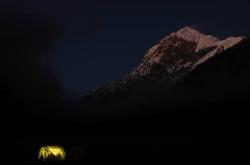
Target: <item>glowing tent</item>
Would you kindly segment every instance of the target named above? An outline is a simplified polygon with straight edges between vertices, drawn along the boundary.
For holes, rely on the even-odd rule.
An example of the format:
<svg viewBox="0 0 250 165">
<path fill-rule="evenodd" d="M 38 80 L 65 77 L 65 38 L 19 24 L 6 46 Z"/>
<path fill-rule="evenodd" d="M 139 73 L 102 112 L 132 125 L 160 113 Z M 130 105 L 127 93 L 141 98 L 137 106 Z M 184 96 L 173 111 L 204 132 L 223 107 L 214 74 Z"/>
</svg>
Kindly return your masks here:
<svg viewBox="0 0 250 165">
<path fill-rule="evenodd" d="M 60 146 L 44 146 L 42 147 L 41 147 L 39 151 L 38 160 L 65 160 L 66 156 L 66 154 L 64 148 Z"/>
</svg>

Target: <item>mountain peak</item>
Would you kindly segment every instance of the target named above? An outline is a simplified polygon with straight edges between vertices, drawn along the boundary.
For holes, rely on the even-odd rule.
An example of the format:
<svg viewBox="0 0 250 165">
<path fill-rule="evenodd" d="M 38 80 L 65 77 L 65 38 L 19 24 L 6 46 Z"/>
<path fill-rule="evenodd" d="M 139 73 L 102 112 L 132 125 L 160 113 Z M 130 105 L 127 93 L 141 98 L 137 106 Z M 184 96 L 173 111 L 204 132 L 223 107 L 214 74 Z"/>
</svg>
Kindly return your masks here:
<svg viewBox="0 0 250 165">
<path fill-rule="evenodd" d="M 193 28 L 187 26 L 175 32 L 171 33 L 165 37 L 158 43 L 149 49 L 146 53 L 142 61 L 138 66 L 134 68 L 120 80 L 111 82 L 104 85 L 99 88 L 91 94 L 94 98 L 100 95 L 112 96 L 115 93 L 126 90 L 130 89 L 134 85 L 139 83 L 137 82 L 143 82 L 158 81 L 162 81 L 170 83 L 175 82 L 188 73 L 193 70 L 199 65 L 205 62 L 211 58 L 218 55 L 229 48 L 235 46 L 245 38 L 241 36 L 237 37 L 229 37 L 224 40 L 220 40 L 217 38 L 211 35 L 204 34 Z"/>
<path fill-rule="evenodd" d="M 207 35 L 202 33 L 195 29 L 188 26 L 186 26 L 178 31 L 170 34 L 170 36 L 176 36 L 180 38 L 184 39 L 191 42 L 197 43 L 196 51 L 198 51 L 207 47 L 209 47 L 215 45 L 215 43 L 219 42 L 219 40 L 218 38 L 211 35 Z"/>
<path fill-rule="evenodd" d="M 191 27 L 187 26 L 185 26 L 185 27 L 179 30 L 178 32 L 192 33 L 201 33 L 199 31 Z"/>
<path fill-rule="evenodd" d="M 230 37 L 224 40 L 220 40 L 216 37 L 202 33 L 195 29 L 187 26 L 177 31 L 172 33 L 167 36 L 163 38 L 160 42 L 148 50 L 143 59 L 141 64 L 130 72 L 126 77 L 141 77 L 151 73 L 151 66 L 155 65 L 160 65 L 166 68 L 167 72 L 176 77 L 177 73 L 189 71 L 194 69 L 198 65 L 206 61 L 210 58 L 231 47 L 235 45 L 244 39 L 243 37 Z"/>
<path fill-rule="evenodd" d="M 179 35 L 181 37 L 185 37 L 185 39 L 191 39 L 189 38 L 193 39 L 193 37 L 198 37 L 194 39 L 199 39 L 199 37 L 205 37 L 206 35 L 195 29 L 188 26 L 187 26 L 183 28 L 174 33 L 171 34 L 174 34 Z"/>
</svg>

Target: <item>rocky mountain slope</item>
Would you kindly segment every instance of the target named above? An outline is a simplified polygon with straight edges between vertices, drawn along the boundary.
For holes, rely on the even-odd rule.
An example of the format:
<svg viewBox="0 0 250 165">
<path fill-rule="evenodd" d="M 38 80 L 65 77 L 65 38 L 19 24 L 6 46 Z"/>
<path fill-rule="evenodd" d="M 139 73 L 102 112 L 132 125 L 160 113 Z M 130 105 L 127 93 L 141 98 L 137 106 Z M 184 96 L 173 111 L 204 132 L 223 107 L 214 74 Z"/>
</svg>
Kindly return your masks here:
<svg viewBox="0 0 250 165">
<path fill-rule="evenodd" d="M 158 81 L 163 81 L 168 85 L 173 83 L 182 78 L 186 74 L 193 70 L 198 66 L 205 62 L 211 58 L 232 47 L 236 45 L 246 38 L 242 36 L 236 37 L 229 37 L 223 40 L 218 39 L 218 38 L 211 35 L 207 35 L 200 32 L 192 28 L 188 27 L 184 27 L 178 31 L 171 33 L 167 36 L 162 39 L 159 43 L 155 45 L 146 52 L 144 57 L 139 65 L 133 69 L 120 80 L 112 81 L 101 86 L 94 91 L 83 97 L 83 100 L 94 100 L 110 98 L 110 97 L 128 94 L 129 91 L 137 86 L 145 85 L 147 83 L 155 83 Z"/>
</svg>

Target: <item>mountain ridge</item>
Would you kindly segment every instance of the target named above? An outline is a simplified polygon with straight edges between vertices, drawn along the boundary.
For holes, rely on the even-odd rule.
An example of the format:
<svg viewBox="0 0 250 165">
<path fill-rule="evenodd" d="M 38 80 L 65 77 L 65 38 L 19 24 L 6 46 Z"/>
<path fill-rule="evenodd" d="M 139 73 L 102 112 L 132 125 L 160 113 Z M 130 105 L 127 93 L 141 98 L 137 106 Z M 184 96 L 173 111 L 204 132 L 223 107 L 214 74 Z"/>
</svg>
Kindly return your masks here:
<svg viewBox="0 0 250 165">
<path fill-rule="evenodd" d="M 164 80 L 166 82 L 172 83 L 176 81 L 186 74 L 195 69 L 199 65 L 205 62 L 211 58 L 228 49 L 236 45 L 247 38 L 243 36 L 235 37 L 232 36 L 220 41 L 218 38 L 211 35 L 207 35 L 200 32 L 188 26 L 183 28 L 176 32 L 171 33 L 162 39 L 157 44 L 152 47 L 146 52 L 144 57 L 139 65 L 127 73 L 122 79 L 109 82 L 101 86 L 83 97 L 83 100 L 96 100 L 105 98 L 109 98 L 120 94 L 121 93 L 127 93 L 132 88 L 141 83 L 149 82 L 153 83 Z"/>
</svg>

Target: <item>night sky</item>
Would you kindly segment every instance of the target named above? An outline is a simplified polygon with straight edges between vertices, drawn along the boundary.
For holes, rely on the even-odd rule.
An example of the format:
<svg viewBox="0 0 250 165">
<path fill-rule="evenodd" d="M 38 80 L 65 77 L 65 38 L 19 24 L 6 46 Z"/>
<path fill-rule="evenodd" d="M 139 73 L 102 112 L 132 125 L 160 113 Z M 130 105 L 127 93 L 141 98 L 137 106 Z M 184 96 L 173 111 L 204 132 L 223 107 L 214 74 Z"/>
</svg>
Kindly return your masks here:
<svg viewBox="0 0 250 165">
<path fill-rule="evenodd" d="M 109 81 L 121 78 L 126 73 L 140 62 L 144 55 L 144 52 L 166 35 L 171 32 L 176 31 L 185 26 L 191 26 L 205 33 L 212 34 L 221 38 L 233 35 L 249 35 L 250 31 L 250 23 L 248 19 L 250 12 L 249 8 L 250 4 L 250 0 L 238 0 L 230 3 L 228 0 L 214 1 L 199 1 L 175 0 L 171 1 L 163 0 L 141 1 L 127 0 L 123 2 L 119 2 L 114 0 L 69 0 L 0 0 L 1 9 L 15 8 L 24 13 L 34 13 L 51 18 L 61 33 L 44 53 L 44 57 L 50 59 L 45 62 L 44 67 L 50 67 L 61 85 L 63 92 L 64 98 L 77 98 L 96 88 L 97 86 Z"/>
</svg>

